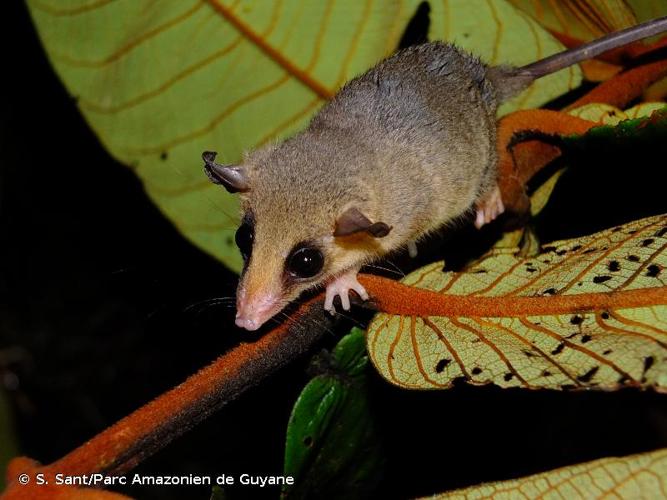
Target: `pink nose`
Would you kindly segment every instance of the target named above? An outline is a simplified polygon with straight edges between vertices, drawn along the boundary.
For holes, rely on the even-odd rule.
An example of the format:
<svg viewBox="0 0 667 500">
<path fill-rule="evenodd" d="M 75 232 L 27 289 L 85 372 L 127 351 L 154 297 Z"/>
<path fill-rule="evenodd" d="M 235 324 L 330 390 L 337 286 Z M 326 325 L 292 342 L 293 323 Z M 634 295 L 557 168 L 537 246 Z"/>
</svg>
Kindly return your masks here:
<svg viewBox="0 0 667 500">
<path fill-rule="evenodd" d="M 278 298 L 272 294 L 268 294 L 247 298 L 245 292 L 240 290 L 237 299 L 237 310 L 235 324 L 240 327 L 250 331 L 254 331 L 261 327 L 264 323 L 278 312 Z"/>
<path fill-rule="evenodd" d="M 258 329 L 261 325 L 258 320 L 254 319 L 249 319 L 244 317 L 240 317 L 237 313 L 237 316 L 235 320 L 235 324 L 239 327 L 243 328 L 250 331 L 254 331 Z"/>
</svg>

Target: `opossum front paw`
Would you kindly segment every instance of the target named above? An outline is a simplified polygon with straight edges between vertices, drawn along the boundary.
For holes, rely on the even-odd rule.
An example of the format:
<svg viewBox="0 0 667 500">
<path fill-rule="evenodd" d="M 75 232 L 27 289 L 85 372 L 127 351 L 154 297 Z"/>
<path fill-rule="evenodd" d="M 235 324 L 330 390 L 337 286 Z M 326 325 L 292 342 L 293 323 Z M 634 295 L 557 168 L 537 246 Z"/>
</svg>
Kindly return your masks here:
<svg viewBox="0 0 667 500">
<path fill-rule="evenodd" d="M 333 315 L 335 312 L 333 301 L 336 296 L 340 297 L 342 308 L 346 311 L 350 309 L 349 291 L 355 291 L 363 301 L 368 300 L 369 296 L 364 287 L 357 281 L 357 270 L 349 271 L 337 277 L 327 284 L 324 308 Z"/>
<path fill-rule="evenodd" d="M 476 203 L 476 210 L 475 227 L 478 229 L 491 222 L 503 213 L 505 209 L 503 203 L 499 187 L 496 185 L 491 191 Z"/>
</svg>

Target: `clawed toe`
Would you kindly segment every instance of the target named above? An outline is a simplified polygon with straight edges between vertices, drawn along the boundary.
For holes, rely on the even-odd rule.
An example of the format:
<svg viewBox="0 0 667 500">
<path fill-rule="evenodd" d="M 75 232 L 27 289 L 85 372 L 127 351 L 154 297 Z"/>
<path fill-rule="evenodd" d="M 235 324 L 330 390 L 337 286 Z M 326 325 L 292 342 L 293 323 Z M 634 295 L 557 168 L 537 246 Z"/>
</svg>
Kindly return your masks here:
<svg viewBox="0 0 667 500">
<path fill-rule="evenodd" d="M 368 294 L 362 285 L 358 282 L 356 277 L 357 271 L 346 273 L 336 278 L 327 285 L 324 308 L 332 314 L 335 314 L 334 300 L 336 296 L 340 297 L 342 309 L 346 311 L 350 310 L 351 304 L 350 305 L 349 291 L 351 290 L 357 293 L 362 300 L 368 300 Z"/>
<path fill-rule="evenodd" d="M 475 221 L 475 227 L 479 229 L 494 220 L 504 212 L 504 207 L 499 189 L 497 185 L 488 195 L 478 202 Z"/>
</svg>

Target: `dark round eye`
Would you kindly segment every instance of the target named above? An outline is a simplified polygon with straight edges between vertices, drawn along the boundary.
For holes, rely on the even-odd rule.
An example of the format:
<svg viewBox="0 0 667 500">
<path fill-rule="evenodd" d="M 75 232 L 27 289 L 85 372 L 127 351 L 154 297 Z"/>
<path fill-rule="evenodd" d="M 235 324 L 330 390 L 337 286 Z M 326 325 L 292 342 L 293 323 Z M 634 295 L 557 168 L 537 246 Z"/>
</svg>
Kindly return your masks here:
<svg viewBox="0 0 667 500">
<path fill-rule="evenodd" d="M 254 237 L 254 233 L 253 228 L 250 223 L 243 223 L 237 230 L 235 234 L 235 241 L 244 259 L 244 260 L 248 260 L 251 254 Z"/>
<path fill-rule="evenodd" d="M 322 253 L 318 248 L 305 246 L 294 250 L 288 258 L 286 268 L 289 273 L 298 278 L 309 278 L 314 276 L 322 270 L 324 263 L 324 257 Z"/>
</svg>

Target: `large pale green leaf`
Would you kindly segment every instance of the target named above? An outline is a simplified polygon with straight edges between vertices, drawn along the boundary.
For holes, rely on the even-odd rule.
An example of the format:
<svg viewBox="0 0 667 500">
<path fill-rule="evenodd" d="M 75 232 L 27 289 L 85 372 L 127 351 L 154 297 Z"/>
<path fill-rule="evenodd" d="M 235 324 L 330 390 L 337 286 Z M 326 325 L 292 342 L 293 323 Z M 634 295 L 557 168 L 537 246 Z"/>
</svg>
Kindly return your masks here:
<svg viewBox="0 0 667 500">
<path fill-rule="evenodd" d="M 236 270 L 242 262 L 233 244 L 233 229 L 238 218 L 236 198 L 209 184 L 202 173 L 200 155 L 203 150 L 219 150 L 221 161 L 238 161 L 243 151 L 290 134 L 303 127 L 309 118 L 344 82 L 393 52 L 420 0 L 388 0 L 381 2 L 349 0 L 329 1 L 122 0 L 27 0 L 39 35 L 56 70 L 101 141 L 113 156 L 133 169 L 143 181 L 149 195 L 185 236 Z M 492 63 L 525 64 L 563 48 L 544 29 L 504 0 L 432 0 L 430 38 L 452 40 Z M 579 83 L 579 73 L 572 69 L 544 79 L 507 107 L 540 105 Z"/>
</svg>

